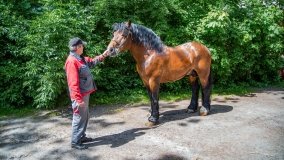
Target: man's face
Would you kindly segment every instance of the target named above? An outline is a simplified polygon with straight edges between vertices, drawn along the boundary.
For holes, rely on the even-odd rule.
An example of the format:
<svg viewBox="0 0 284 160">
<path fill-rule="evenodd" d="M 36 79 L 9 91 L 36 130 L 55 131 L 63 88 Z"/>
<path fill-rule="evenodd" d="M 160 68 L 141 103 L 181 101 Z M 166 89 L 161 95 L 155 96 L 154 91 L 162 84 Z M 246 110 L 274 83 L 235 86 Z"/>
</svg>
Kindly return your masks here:
<svg viewBox="0 0 284 160">
<path fill-rule="evenodd" d="M 80 44 L 78 45 L 77 45 L 76 49 L 76 53 L 80 55 L 83 53 L 84 46 L 82 45 L 84 44 Z"/>
</svg>

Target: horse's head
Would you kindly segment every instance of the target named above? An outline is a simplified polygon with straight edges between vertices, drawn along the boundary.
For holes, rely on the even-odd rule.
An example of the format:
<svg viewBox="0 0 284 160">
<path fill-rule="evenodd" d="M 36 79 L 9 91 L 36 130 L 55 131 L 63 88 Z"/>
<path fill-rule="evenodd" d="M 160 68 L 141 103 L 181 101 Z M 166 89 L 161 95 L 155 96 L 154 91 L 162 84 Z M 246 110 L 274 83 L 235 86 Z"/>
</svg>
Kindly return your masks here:
<svg viewBox="0 0 284 160">
<path fill-rule="evenodd" d="M 129 21 L 125 23 L 117 23 L 113 25 L 114 28 L 113 37 L 109 44 L 107 48 L 108 51 L 110 56 L 115 56 L 122 51 L 124 51 L 128 49 L 129 47 L 129 43 L 131 39 L 131 33 L 132 35 L 131 28 L 131 22 Z"/>
</svg>

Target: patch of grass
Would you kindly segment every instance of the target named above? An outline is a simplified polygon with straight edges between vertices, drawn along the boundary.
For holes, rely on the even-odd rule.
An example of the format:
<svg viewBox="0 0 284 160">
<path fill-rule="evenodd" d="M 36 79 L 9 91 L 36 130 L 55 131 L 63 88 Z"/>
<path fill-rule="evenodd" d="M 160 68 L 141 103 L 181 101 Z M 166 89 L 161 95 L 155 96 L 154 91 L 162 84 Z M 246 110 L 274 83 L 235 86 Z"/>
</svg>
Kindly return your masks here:
<svg viewBox="0 0 284 160">
<path fill-rule="evenodd" d="M 110 94 L 102 92 L 100 93 L 95 93 L 91 101 L 92 104 L 104 104 L 108 105 L 117 104 L 129 104 L 144 103 L 148 104 L 150 100 L 146 91 L 147 90 L 128 90 L 122 93 L 118 92 L 119 93 L 112 93 Z M 213 86 L 212 91 L 212 96 L 219 95 L 243 95 L 251 93 L 258 90 L 276 88 L 284 89 L 284 81 L 280 82 L 271 84 L 256 84 L 253 86 L 246 84 L 233 85 L 226 87 L 217 86 Z M 159 97 L 160 95 L 160 100 L 169 101 L 190 100 L 191 96 L 191 89 L 189 88 L 182 90 L 173 92 L 171 91 L 161 91 Z M 199 98 L 201 98 L 200 94 Z M 200 93 L 201 94 L 201 90 Z"/>
<path fill-rule="evenodd" d="M 160 98 L 161 100 L 170 101 L 178 101 L 187 99 L 189 100 L 191 96 L 191 90 L 181 90 L 178 92 L 161 92 L 160 94 Z"/>
<path fill-rule="evenodd" d="M 121 92 L 108 93 L 102 92 L 98 92 L 92 95 L 90 100 L 90 104 L 101 105 L 105 105 L 128 104 L 132 105 L 133 104 L 149 104 L 150 102 L 147 92 L 143 88 L 140 90 L 128 90 Z M 212 96 L 221 95 L 242 95 L 251 93 L 256 91 L 268 89 L 277 89 L 284 90 L 284 81 L 279 82 L 271 84 L 259 84 L 252 86 L 240 84 L 241 85 L 234 85 L 227 87 L 213 86 Z M 15 117 L 17 118 L 36 115 L 38 112 L 44 109 L 37 109 L 30 107 L 16 108 L 0 107 L 0 118 L 11 118 Z M 191 88 L 187 89 L 181 90 L 177 92 L 167 91 L 160 91 L 160 100 L 171 101 L 190 100 L 191 96 Z M 66 102 L 62 103 L 56 108 L 66 107 Z M 201 98 L 201 96 L 198 97 Z M 67 101 L 67 97 L 66 98 Z"/>
<path fill-rule="evenodd" d="M 29 116 L 35 115 L 39 110 L 40 109 L 36 109 L 31 107 L 15 108 L 12 108 L 0 107 L 0 118 L 11 118 L 15 117 L 19 118 Z"/>
<path fill-rule="evenodd" d="M 126 92 L 120 93 L 106 93 L 102 92 L 93 94 L 91 100 L 90 104 L 102 104 L 106 105 L 121 104 L 135 104 L 139 103 L 146 104 L 150 103 L 150 100 L 146 91 L 142 90 L 127 90 Z M 191 88 L 177 91 L 161 91 L 159 96 L 160 100 L 169 101 L 173 102 L 174 101 L 186 100 L 190 100 L 191 96 Z M 227 88 L 223 88 L 214 86 L 212 92 L 213 95 L 242 95 L 250 93 L 254 90 L 253 89 L 247 86 L 234 86 Z M 200 90 L 200 94 L 199 98 L 201 98 L 201 92 Z"/>
<path fill-rule="evenodd" d="M 279 88 L 283 89 L 284 91 L 284 80 L 281 81 L 277 83 L 272 84 L 272 87 Z"/>
<path fill-rule="evenodd" d="M 278 82 L 269 84 L 260 83 L 256 83 L 252 85 L 244 84 L 234 85 L 236 84 L 226 87 L 214 86 L 213 89 L 213 96 L 214 94 L 221 95 L 243 95 L 247 94 L 261 90 L 272 89 L 279 89 L 284 90 L 284 81 L 282 81 Z"/>
<path fill-rule="evenodd" d="M 106 105 L 117 104 L 123 104 L 142 103 L 148 103 L 148 96 L 146 92 L 147 91 L 139 90 L 127 90 L 122 93 L 118 92 L 111 93 L 99 92 L 98 92 L 92 95 L 91 98 L 90 103 L 93 104 L 102 104 Z"/>
<path fill-rule="evenodd" d="M 234 86 L 226 87 L 222 87 L 214 86 L 213 91 L 213 95 L 243 95 L 253 92 L 254 88 L 246 85 L 232 85 Z"/>
<path fill-rule="evenodd" d="M 102 93 L 96 93 L 94 94 L 96 95 L 92 96 L 91 103 L 94 104 L 102 104 L 107 105 L 120 104 L 146 104 L 150 103 L 150 100 L 146 91 L 142 90 L 129 90 L 123 93 L 116 93 L 112 94 Z M 160 100 L 171 101 L 176 101 L 180 100 L 189 99 L 191 94 L 191 91 L 181 90 L 183 91 L 175 92 L 164 92 L 166 91 L 160 92 L 159 98 L 160 96 Z"/>
</svg>

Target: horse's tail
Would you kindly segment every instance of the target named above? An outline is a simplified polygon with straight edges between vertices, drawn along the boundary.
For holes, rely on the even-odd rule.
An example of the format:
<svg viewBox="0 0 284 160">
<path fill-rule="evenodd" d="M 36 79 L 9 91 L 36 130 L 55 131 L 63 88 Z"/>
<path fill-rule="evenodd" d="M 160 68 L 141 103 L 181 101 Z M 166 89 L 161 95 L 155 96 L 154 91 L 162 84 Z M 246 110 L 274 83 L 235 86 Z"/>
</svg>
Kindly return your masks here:
<svg viewBox="0 0 284 160">
<path fill-rule="evenodd" d="M 210 71 L 208 79 L 208 81 L 211 88 L 213 84 L 213 79 L 212 70 L 212 66 L 210 66 Z"/>
<path fill-rule="evenodd" d="M 210 66 L 210 70 L 208 78 L 208 84 L 207 88 L 208 86 L 209 95 L 211 95 L 213 83 L 213 79 L 212 70 L 212 66 Z"/>
</svg>

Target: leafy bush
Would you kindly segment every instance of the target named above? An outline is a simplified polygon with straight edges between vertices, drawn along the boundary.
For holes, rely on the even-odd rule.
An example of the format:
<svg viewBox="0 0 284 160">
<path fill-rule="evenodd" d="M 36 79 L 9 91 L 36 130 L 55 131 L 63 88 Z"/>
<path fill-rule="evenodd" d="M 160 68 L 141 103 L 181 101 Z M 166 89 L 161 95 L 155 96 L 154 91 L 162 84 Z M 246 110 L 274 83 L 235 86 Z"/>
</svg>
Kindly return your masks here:
<svg viewBox="0 0 284 160">
<path fill-rule="evenodd" d="M 4 1 L 0 1 L 0 46 L 1 50 L 0 54 L 1 58 L 0 65 L 0 106 L 3 107 L 21 106 L 26 105 L 30 102 L 29 97 L 25 93 L 25 89 L 23 85 L 23 79 L 25 71 L 24 68 L 25 63 L 29 57 L 22 56 L 21 51 L 24 46 L 25 46 L 24 35 L 28 34 L 28 19 L 36 13 L 32 11 L 32 8 L 24 2 L 18 3 L 11 1 L 8 2 Z"/>
<path fill-rule="evenodd" d="M 76 36 L 80 37 L 89 43 L 84 52 L 91 57 L 102 53 L 105 49 L 112 36 L 112 23 L 131 20 L 135 23 L 140 24 L 152 29 L 155 33 L 159 35 L 166 45 L 175 46 L 193 40 L 199 41 L 206 45 L 212 51 L 214 82 L 222 86 L 235 85 L 239 83 L 253 84 L 257 82 L 266 83 L 278 80 L 277 72 L 281 64 L 281 54 L 283 54 L 283 6 L 277 1 L 248 0 L 234 1 L 211 1 L 175 0 L 153 1 L 134 0 L 130 2 L 125 0 L 71 1 L 58 0 L 12 1 L 7 2 L 2 0 L 0 4 L 1 11 L 0 16 L 0 45 L 3 51 L 0 53 L 4 60 L 0 62 L 0 74 L 1 80 L 0 105 L 6 107 L 32 105 L 39 108 L 45 108 L 54 107 L 58 101 L 62 101 L 67 88 L 63 66 L 68 55 L 68 43 L 69 39 Z M 100 91 L 111 95 L 129 93 L 127 88 L 142 89 L 142 83 L 135 69 L 135 62 L 129 53 L 125 53 L 115 58 L 107 58 L 105 62 L 92 70 Z M 176 82 L 161 85 L 162 91 L 171 91 L 178 92 L 188 86 L 187 79 Z"/>
<path fill-rule="evenodd" d="M 240 6 L 233 5 L 229 6 L 224 4 L 219 6 L 215 6 L 211 8 L 206 17 L 204 17 L 198 27 L 196 38 L 209 46 L 209 47 L 212 52 L 214 76 L 217 83 L 224 85 L 246 82 L 252 83 L 255 82 L 262 82 L 277 81 L 278 79 L 277 72 L 280 67 L 280 58 L 283 53 L 283 27 L 280 26 L 281 18 L 283 21 L 283 13 L 278 6 L 270 5 L 263 5 L 263 2 L 258 0 L 250 1 L 243 0 Z"/>
</svg>

